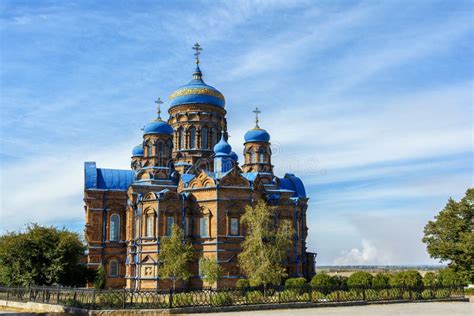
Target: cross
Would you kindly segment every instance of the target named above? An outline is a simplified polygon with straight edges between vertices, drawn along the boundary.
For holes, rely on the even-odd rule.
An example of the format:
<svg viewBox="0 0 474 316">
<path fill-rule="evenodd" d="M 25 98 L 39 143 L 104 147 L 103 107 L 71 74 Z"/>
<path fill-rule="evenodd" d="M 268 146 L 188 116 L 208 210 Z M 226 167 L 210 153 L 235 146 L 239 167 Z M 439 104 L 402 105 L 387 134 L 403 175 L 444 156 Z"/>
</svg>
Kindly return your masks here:
<svg viewBox="0 0 474 316">
<path fill-rule="evenodd" d="M 196 59 L 195 62 L 198 66 L 199 64 L 199 59 L 200 51 L 202 51 L 203 50 L 199 43 L 197 41 L 192 48 L 194 51 L 195 49 L 195 51 L 194 55 Z"/>
<path fill-rule="evenodd" d="M 160 117 L 161 113 L 161 104 L 165 103 L 160 99 L 162 98 L 158 97 L 159 98 L 155 101 L 154 101 L 157 105 L 158 120 L 159 119 L 161 119 L 161 115 Z"/>
<path fill-rule="evenodd" d="M 256 109 L 252 112 L 255 113 L 256 117 L 255 120 L 256 124 L 256 128 L 259 128 L 258 121 L 259 123 L 259 119 L 258 116 L 260 112 L 261 114 L 261 112 L 258 108 L 257 106 Z"/>
</svg>

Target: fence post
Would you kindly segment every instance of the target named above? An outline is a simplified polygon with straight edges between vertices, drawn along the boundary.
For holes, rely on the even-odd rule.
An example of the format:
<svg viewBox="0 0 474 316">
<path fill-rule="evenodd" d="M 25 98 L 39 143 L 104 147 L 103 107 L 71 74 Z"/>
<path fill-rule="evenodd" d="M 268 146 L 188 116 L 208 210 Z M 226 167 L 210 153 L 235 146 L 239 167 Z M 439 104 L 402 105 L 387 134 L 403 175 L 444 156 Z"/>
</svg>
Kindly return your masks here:
<svg viewBox="0 0 474 316">
<path fill-rule="evenodd" d="M 92 302 L 91 309 L 94 310 L 95 300 L 95 288 L 93 288 L 92 298 Z"/>
<path fill-rule="evenodd" d="M 76 299 L 77 297 L 76 287 L 74 287 L 73 301 L 74 305 L 75 307 L 77 303 Z"/>
<path fill-rule="evenodd" d="M 60 287 L 58 283 L 57 288 L 57 295 L 56 300 L 57 298 L 57 304 L 61 303 L 60 302 Z"/>
<path fill-rule="evenodd" d="M 172 305 L 173 294 L 173 290 L 174 289 L 170 288 L 169 293 L 169 308 L 172 308 L 173 304 Z"/>
<path fill-rule="evenodd" d="M 126 290 L 124 287 L 123 292 L 123 296 L 122 309 L 125 309 L 126 301 Z"/>
<path fill-rule="evenodd" d="M 45 294 L 46 294 L 45 291 L 45 285 L 43 285 L 42 288 L 42 302 L 44 303 L 46 299 Z"/>
<path fill-rule="evenodd" d="M 363 297 L 363 301 L 366 301 L 366 289 L 365 285 L 362 289 Z"/>
</svg>

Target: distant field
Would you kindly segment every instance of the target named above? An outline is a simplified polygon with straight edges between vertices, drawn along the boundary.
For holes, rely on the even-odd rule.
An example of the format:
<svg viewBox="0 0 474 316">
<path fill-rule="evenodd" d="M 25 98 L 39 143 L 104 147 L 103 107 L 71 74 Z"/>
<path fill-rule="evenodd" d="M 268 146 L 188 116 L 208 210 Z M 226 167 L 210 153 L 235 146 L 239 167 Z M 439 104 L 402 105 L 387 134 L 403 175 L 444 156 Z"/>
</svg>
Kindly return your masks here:
<svg viewBox="0 0 474 316">
<path fill-rule="evenodd" d="M 439 265 L 434 266 L 322 266 L 316 267 L 316 273 L 326 273 L 330 275 L 334 275 L 349 276 L 358 271 L 365 271 L 370 273 L 374 275 L 380 272 L 391 272 L 393 273 L 406 270 L 417 270 L 423 277 L 427 272 L 439 270 L 446 266 Z"/>
</svg>

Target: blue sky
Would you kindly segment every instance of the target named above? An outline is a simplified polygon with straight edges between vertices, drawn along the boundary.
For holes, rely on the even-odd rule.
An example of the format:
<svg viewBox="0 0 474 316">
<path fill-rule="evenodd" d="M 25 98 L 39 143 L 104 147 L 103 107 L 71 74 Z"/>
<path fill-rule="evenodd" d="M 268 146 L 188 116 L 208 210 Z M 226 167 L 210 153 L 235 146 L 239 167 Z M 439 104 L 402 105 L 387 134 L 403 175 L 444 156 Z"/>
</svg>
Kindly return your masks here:
<svg viewBox="0 0 474 316">
<path fill-rule="evenodd" d="M 231 145 L 241 153 L 244 132 L 253 126 L 252 110 L 257 106 L 262 110 L 260 125 L 271 133 L 276 171 L 281 177 L 285 172 L 295 173 L 303 179 L 311 199 L 308 213 L 309 249 L 318 252 L 320 264 L 408 264 L 431 263 L 421 242 L 423 226 L 442 208 L 450 196 L 459 199 L 473 182 L 473 105 L 474 1 L 94 1 L 2 1 L 0 5 L 1 81 L 0 169 L 1 173 L 1 231 L 21 229 L 28 221 L 63 226 L 81 232 L 83 227 L 83 161 L 96 161 L 99 167 L 128 168 L 131 148 L 141 140 L 141 127 L 155 115 L 154 99 L 159 96 L 166 98 L 173 90 L 189 81 L 193 70 L 192 46 L 197 40 L 204 47 L 201 64 L 205 81 L 219 89 L 226 97 Z"/>
</svg>

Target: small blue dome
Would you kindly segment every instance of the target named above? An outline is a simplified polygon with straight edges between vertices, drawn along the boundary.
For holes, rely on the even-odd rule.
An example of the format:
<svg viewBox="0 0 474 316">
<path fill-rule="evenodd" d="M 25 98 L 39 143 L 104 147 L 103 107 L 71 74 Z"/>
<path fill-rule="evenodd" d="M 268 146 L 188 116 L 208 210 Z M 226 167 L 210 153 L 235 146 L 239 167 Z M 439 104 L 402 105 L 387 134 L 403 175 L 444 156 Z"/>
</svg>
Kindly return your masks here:
<svg viewBox="0 0 474 316">
<path fill-rule="evenodd" d="M 142 145 L 141 144 L 136 146 L 132 149 L 132 157 L 143 157 L 144 155 L 144 150 Z"/>
<path fill-rule="evenodd" d="M 216 156 L 220 156 L 224 155 L 227 156 L 231 153 L 232 149 L 231 147 L 224 138 L 224 137 L 222 134 L 220 141 L 215 145 L 213 149 L 216 155 Z"/>
<path fill-rule="evenodd" d="M 269 134 L 266 130 L 258 128 L 255 128 L 248 131 L 247 132 L 244 136 L 245 142 L 269 142 L 270 138 Z"/>
<path fill-rule="evenodd" d="M 169 96 L 170 103 L 170 107 L 186 104 L 196 104 L 200 103 L 213 105 L 224 108 L 225 106 L 225 99 L 221 92 L 215 88 L 211 86 L 206 84 L 202 79 L 202 74 L 198 66 L 193 74 L 193 79 L 188 84 L 183 86 L 179 88 L 175 91 Z"/>
<path fill-rule="evenodd" d="M 238 161 L 238 155 L 233 151 L 231 151 L 229 155 L 232 160 L 236 162 Z"/>
<path fill-rule="evenodd" d="M 161 134 L 172 135 L 174 131 L 172 127 L 167 123 L 159 119 L 152 121 L 147 124 L 144 129 L 144 135 L 155 134 Z"/>
</svg>

